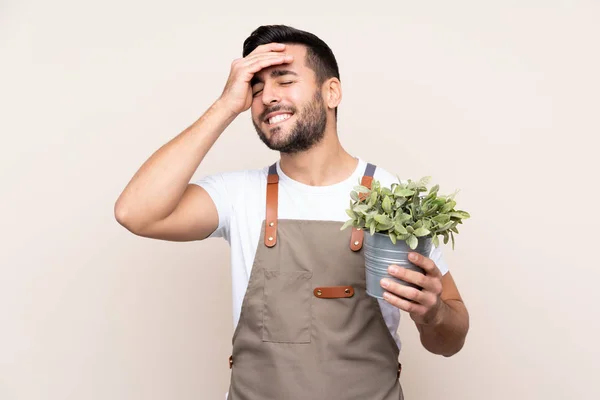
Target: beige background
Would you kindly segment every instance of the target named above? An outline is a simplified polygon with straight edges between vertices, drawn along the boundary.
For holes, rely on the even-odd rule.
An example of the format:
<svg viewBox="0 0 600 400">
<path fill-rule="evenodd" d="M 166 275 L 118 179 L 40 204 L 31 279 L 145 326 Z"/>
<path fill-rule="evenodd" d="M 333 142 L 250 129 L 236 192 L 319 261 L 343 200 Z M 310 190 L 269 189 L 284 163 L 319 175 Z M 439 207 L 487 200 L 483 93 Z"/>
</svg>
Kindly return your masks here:
<svg viewBox="0 0 600 400">
<path fill-rule="evenodd" d="M 108 1 L 0 2 L 0 162 L 2 226 L 0 240 L 0 400 L 129 399 L 222 399 L 228 384 L 228 359 L 232 329 L 228 245 L 219 239 L 198 243 L 167 243 L 136 237 L 119 226 L 113 216 L 113 203 L 136 169 L 157 148 L 192 123 L 220 94 L 233 59 L 240 56 L 243 39 L 261 23 L 286 23 L 318 34 L 333 48 L 341 68 L 344 96 L 340 110 L 340 137 L 347 149 L 407 179 L 430 175 L 446 194 L 460 188 L 457 200 L 473 217 L 462 226 L 455 250 L 446 250 L 446 257 L 471 313 L 471 328 L 464 351 L 449 359 L 428 354 L 419 344 L 416 330 L 408 318 L 402 320 L 404 384 L 407 399 L 598 399 L 598 336 L 598 195 L 599 73 L 600 4 L 596 1 L 458 1 L 363 3 L 354 11 L 341 3 L 257 2 L 210 4 L 176 1 L 166 6 L 156 1 Z M 262 167 L 278 157 L 258 141 L 247 112 L 230 126 L 203 163 L 196 176 L 218 171 Z"/>
</svg>

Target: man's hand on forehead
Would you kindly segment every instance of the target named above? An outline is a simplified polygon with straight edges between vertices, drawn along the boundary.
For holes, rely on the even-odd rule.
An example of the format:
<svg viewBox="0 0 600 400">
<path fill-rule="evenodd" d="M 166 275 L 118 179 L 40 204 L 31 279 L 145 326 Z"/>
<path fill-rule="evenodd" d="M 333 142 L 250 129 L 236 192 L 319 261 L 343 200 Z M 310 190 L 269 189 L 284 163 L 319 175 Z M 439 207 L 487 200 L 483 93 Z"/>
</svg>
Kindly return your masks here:
<svg viewBox="0 0 600 400">
<path fill-rule="evenodd" d="M 236 115 L 250 108 L 252 101 L 252 91 L 251 84 L 256 82 L 254 79 L 256 73 L 263 69 L 268 67 L 290 63 L 293 61 L 293 56 L 285 53 L 286 45 L 278 43 L 269 43 L 258 47 L 244 58 L 237 59 L 232 62 L 230 74 L 220 99 L 220 101 Z"/>
</svg>

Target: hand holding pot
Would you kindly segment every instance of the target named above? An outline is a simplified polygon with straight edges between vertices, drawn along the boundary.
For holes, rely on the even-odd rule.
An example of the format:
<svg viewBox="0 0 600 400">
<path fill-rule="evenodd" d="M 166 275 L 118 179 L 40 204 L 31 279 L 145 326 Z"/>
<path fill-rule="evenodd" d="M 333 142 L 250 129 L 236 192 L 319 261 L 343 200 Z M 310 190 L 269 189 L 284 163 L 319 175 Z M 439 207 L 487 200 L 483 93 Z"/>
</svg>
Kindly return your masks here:
<svg viewBox="0 0 600 400">
<path fill-rule="evenodd" d="M 414 264 L 422 268 L 426 272 L 424 274 L 394 265 L 391 265 L 388 269 L 389 274 L 404 281 L 414 284 L 422 288 L 422 291 L 413 287 L 400 284 L 388 279 L 381 279 L 381 286 L 385 289 L 384 296 L 385 300 L 396 307 L 409 313 L 412 319 L 418 324 L 434 324 L 438 322 L 442 302 L 440 298 L 442 291 L 442 275 L 440 271 L 433 260 L 415 252 L 409 253 L 409 260 Z"/>
</svg>

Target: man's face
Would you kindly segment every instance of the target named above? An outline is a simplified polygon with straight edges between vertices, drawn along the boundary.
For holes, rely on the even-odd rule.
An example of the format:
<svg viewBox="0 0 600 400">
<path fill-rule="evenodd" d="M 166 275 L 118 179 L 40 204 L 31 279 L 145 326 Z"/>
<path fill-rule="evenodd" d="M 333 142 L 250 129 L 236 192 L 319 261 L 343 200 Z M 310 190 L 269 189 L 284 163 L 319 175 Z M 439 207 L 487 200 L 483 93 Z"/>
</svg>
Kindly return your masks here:
<svg viewBox="0 0 600 400">
<path fill-rule="evenodd" d="M 294 153 L 304 151 L 309 149 L 323 138 L 327 121 L 326 109 L 321 93 L 321 88 L 317 86 L 314 71 L 305 65 L 306 49 L 303 45 L 293 45 L 287 44 L 285 53 L 293 55 L 294 60 L 290 63 L 273 66 L 262 70 L 255 74 L 252 89 L 253 98 L 251 109 L 253 124 L 260 138 L 270 149 L 286 153 Z"/>
</svg>

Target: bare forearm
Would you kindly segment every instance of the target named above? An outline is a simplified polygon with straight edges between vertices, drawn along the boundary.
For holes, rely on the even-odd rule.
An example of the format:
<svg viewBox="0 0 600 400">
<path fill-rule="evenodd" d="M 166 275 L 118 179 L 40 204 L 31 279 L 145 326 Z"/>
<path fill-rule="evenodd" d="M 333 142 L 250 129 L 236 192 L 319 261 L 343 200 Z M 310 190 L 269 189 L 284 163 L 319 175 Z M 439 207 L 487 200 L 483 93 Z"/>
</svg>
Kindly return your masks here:
<svg viewBox="0 0 600 400">
<path fill-rule="evenodd" d="M 191 178 L 208 152 L 220 135 L 236 116 L 217 101 L 194 123 L 174 138 L 160 148 L 143 164 L 130 181 L 118 199 L 115 205 L 115 215 L 120 222 L 133 228 L 166 218 L 175 209 Z"/>
<path fill-rule="evenodd" d="M 420 335 L 421 342 L 426 349 L 431 352 L 449 357 L 461 350 L 464 344 L 469 327 L 469 316 L 466 308 L 462 302 L 457 300 L 442 301 L 439 318 L 436 318 L 436 322 L 427 325 L 417 324 Z"/>
</svg>

